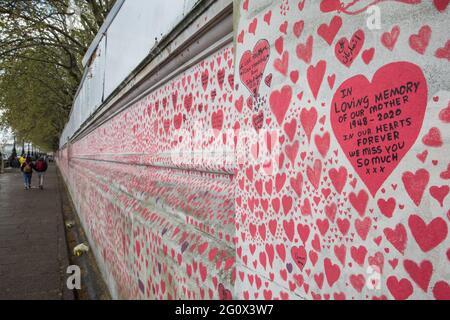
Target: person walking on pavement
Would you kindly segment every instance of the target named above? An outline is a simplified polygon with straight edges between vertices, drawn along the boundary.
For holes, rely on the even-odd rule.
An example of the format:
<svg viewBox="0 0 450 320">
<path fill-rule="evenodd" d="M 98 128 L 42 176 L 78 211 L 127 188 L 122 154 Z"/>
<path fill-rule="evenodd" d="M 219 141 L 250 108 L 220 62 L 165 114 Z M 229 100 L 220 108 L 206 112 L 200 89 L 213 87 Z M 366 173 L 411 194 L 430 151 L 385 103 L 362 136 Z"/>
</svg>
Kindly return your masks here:
<svg viewBox="0 0 450 320">
<path fill-rule="evenodd" d="M 38 176 L 39 187 L 42 191 L 43 187 L 44 177 L 46 170 L 47 172 L 48 165 L 43 156 L 41 156 L 36 162 L 34 166 L 34 170 L 37 172 Z"/>
<path fill-rule="evenodd" d="M 20 167 L 21 167 L 23 163 L 24 163 L 26 159 L 23 153 L 19 158 L 18 160 L 20 165 Z"/>
<path fill-rule="evenodd" d="M 20 168 L 23 174 L 25 190 L 27 190 L 31 188 L 31 183 L 33 168 L 34 167 L 31 157 L 27 156 L 25 161 L 22 163 L 21 168 Z"/>
</svg>

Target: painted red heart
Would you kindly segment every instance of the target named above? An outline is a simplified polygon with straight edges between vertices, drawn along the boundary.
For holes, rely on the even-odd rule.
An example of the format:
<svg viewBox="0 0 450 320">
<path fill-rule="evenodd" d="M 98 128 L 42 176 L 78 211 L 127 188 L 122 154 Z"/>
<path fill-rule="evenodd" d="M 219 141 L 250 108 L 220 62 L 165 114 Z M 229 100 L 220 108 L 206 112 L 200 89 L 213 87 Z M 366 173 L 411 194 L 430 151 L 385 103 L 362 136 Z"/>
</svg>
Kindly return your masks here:
<svg viewBox="0 0 450 320">
<path fill-rule="evenodd" d="M 339 261 L 341 262 L 343 266 L 345 266 L 346 252 L 346 247 L 343 243 L 342 245 L 336 245 L 334 248 L 334 252 Z"/>
<path fill-rule="evenodd" d="M 418 206 L 420 205 L 425 189 L 429 181 L 429 172 L 425 169 L 418 169 L 415 173 L 411 172 L 407 172 L 403 173 L 402 178 L 403 183 L 408 194 L 415 204 Z"/>
<path fill-rule="evenodd" d="M 209 77 L 209 73 L 208 69 L 206 69 L 202 72 L 201 77 L 202 87 L 204 91 L 206 91 L 208 84 Z"/>
<path fill-rule="evenodd" d="M 433 2 L 436 8 L 439 12 L 444 12 L 446 9 L 450 1 L 450 0 L 433 0 Z"/>
<path fill-rule="evenodd" d="M 308 139 L 308 142 L 310 142 L 312 132 L 317 122 L 318 117 L 316 108 L 312 107 L 310 109 L 302 108 L 300 114 L 300 121 L 302 125 Z"/>
<path fill-rule="evenodd" d="M 183 121 L 183 116 L 181 112 L 175 115 L 174 116 L 174 125 L 175 129 L 180 129 L 181 126 Z"/>
<path fill-rule="evenodd" d="M 396 62 L 384 66 L 376 72 L 371 83 L 363 74 L 351 78 L 342 83 L 333 96 L 330 119 L 334 133 L 346 156 L 373 196 L 396 167 L 415 142 L 421 129 L 426 109 L 428 89 L 424 75 L 419 66 L 406 62 Z M 375 109 L 364 109 L 364 105 L 382 105 L 383 100 L 378 100 L 393 92 L 389 89 L 405 90 L 408 82 L 410 90 L 407 101 L 399 106 L 401 116 L 396 122 L 407 117 L 411 120 L 409 125 L 403 122 L 404 126 L 395 129 L 391 127 L 392 119 L 384 117 L 391 109 L 387 110 L 383 107 Z M 355 107 L 359 113 L 358 122 L 350 121 L 351 113 L 355 113 Z M 393 134 L 393 130 L 399 134 L 396 141 L 387 141 Z M 357 132 L 363 132 L 367 135 L 370 130 L 370 134 L 365 138 L 357 138 Z M 374 154 L 366 151 L 375 150 L 381 151 Z M 353 101 L 355 105 L 349 108 Z M 358 129 L 353 128 L 358 123 Z"/>
<path fill-rule="evenodd" d="M 405 269 L 408 273 L 413 281 L 425 292 L 427 292 L 433 271 L 433 266 L 431 262 L 427 260 L 423 260 L 420 265 L 415 262 L 411 260 L 406 259 L 404 262 Z"/>
<path fill-rule="evenodd" d="M 248 32 L 254 35 L 255 35 L 257 24 L 257 18 L 254 18 L 250 24 L 249 25 Z"/>
<path fill-rule="evenodd" d="M 357 246 L 352 246 L 350 250 L 351 256 L 356 263 L 361 266 L 365 265 L 364 264 L 365 258 L 367 254 L 367 249 L 363 246 L 355 247 Z"/>
<path fill-rule="evenodd" d="M 323 12 L 329 12 L 341 9 L 341 1 L 339 0 L 322 0 L 320 4 L 320 10 Z"/>
<path fill-rule="evenodd" d="M 445 59 L 449 61 L 450 61 L 450 40 L 448 40 L 443 47 L 438 48 L 435 53 L 435 57 L 439 59 Z"/>
<path fill-rule="evenodd" d="M 316 222 L 317 227 L 319 230 L 322 236 L 325 236 L 329 228 L 329 220 L 327 219 L 317 219 Z"/>
<path fill-rule="evenodd" d="M 450 100 L 446 108 L 442 109 L 439 113 L 439 118 L 442 122 L 446 123 L 450 123 Z"/>
<path fill-rule="evenodd" d="M 296 119 L 292 119 L 290 122 L 286 122 L 284 125 L 284 130 L 288 137 L 290 141 L 293 141 L 297 128 L 297 123 Z"/>
<path fill-rule="evenodd" d="M 222 109 L 217 110 L 217 111 L 212 113 L 211 118 L 212 128 L 214 129 L 215 133 L 215 135 L 217 131 L 217 135 L 222 129 L 224 120 L 224 114 Z"/>
<path fill-rule="evenodd" d="M 382 214 L 389 218 L 391 218 L 395 209 L 396 205 L 396 202 L 394 198 L 392 197 L 386 200 L 380 198 L 377 202 L 377 204 Z"/>
<path fill-rule="evenodd" d="M 274 114 L 279 125 L 282 125 L 287 111 L 289 107 L 292 96 L 292 89 L 289 85 L 285 85 L 279 90 L 274 90 L 271 94 L 269 100 L 270 106 L 273 113 Z"/>
<path fill-rule="evenodd" d="M 447 282 L 443 281 L 439 281 L 434 285 L 433 292 L 433 296 L 438 300 L 450 300 L 450 286 Z"/>
<path fill-rule="evenodd" d="M 291 242 L 293 242 L 292 241 L 294 237 L 295 225 L 293 220 L 291 218 L 290 220 L 286 221 L 288 220 L 283 221 L 283 227 L 285 231 L 286 235 Z"/>
<path fill-rule="evenodd" d="M 340 269 L 338 265 L 337 264 L 333 264 L 329 258 L 325 258 L 324 261 L 324 269 L 327 280 L 328 283 L 331 288 L 338 279 L 339 279 L 340 275 Z"/>
<path fill-rule="evenodd" d="M 350 202 L 355 209 L 359 214 L 360 216 L 364 216 L 367 205 L 368 200 L 368 196 L 367 192 L 363 189 L 362 188 L 357 195 L 353 192 L 350 193 L 348 198 Z"/>
<path fill-rule="evenodd" d="M 337 219 L 336 221 L 340 232 L 345 236 L 348 232 L 350 225 L 350 223 L 348 219 L 344 219 L 338 218 Z"/>
<path fill-rule="evenodd" d="M 262 127 L 263 127 L 264 123 L 264 114 L 262 110 L 260 110 L 260 112 L 256 114 L 252 115 L 252 122 L 254 129 L 255 127 L 256 132 L 259 132 Z"/>
<path fill-rule="evenodd" d="M 296 50 L 297 57 L 302 60 L 308 64 L 310 64 L 312 56 L 313 44 L 313 37 L 310 35 L 307 39 L 306 43 L 301 43 L 297 45 Z"/>
<path fill-rule="evenodd" d="M 400 30 L 399 26 L 394 26 L 390 32 L 386 32 L 382 34 L 381 40 L 382 44 L 391 51 L 393 51 L 394 48 L 400 34 Z"/>
<path fill-rule="evenodd" d="M 387 239 L 399 252 L 403 254 L 405 250 L 407 242 L 407 235 L 405 227 L 401 224 L 396 224 L 395 229 L 387 228 L 384 229 L 384 233 Z"/>
<path fill-rule="evenodd" d="M 449 180 L 450 178 L 450 163 L 449 163 L 446 170 L 440 173 L 440 177 L 445 180 Z"/>
<path fill-rule="evenodd" d="M 298 38 L 299 38 L 304 28 L 304 22 L 305 21 L 301 20 L 296 22 L 295 21 L 293 29 L 294 35 Z"/>
<path fill-rule="evenodd" d="M 325 74 L 326 68 L 326 61 L 322 60 L 320 60 L 315 66 L 311 65 L 308 67 L 307 72 L 307 77 L 308 83 L 312 93 L 314 97 L 316 100 Z"/>
<path fill-rule="evenodd" d="M 334 168 L 330 169 L 328 173 L 331 180 L 332 184 L 338 193 L 341 194 L 342 191 L 345 186 L 347 178 L 347 169 L 343 166 L 341 166 L 338 170 Z"/>
<path fill-rule="evenodd" d="M 417 52 L 422 55 L 424 54 L 428 46 L 431 37 L 431 33 L 432 33 L 431 29 L 427 24 L 420 29 L 418 34 L 414 34 L 410 36 L 409 41 L 410 47 Z"/>
<path fill-rule="evenodd" d="M 315 135 L 314 140 L 318 150 L 322 157 L 325 158 L 328 152 L 330 144 L 330 134 L 327 132 L 325 132 L 322 136 L 318 135 Z"/>
<path fill-rule="evenodd" d="M 336 203 L 332 202 L 330 205 L 326 205 L 325 207 L 325 211 L 326 215 L 330 220 L 332 222 L 334 222 L 337 208 Z"/>
<path fill-rule="evenodd" d="M 299 147 L 299 141 L 295 141 L 292 145 L 286 145 L 285 150 L 286 155 L 287 157 L 290 161 L 292 165 L 294 165 L 298 153 Z"/>
<path fill-rule="evenodd" d="M 441 136 L 440 131 L 438 128 L 434 127 L 432 127 L 427 134 L 423 137 L 422 142 L 426 145 L 432 147 L 441 147 L 443 144 Z"/>
<path fill-rule="evenodd" d="M 368 65 L 372 60 L 374 56 L 375 50 L 374 48 L 372 48 L 365 50 L 362 54 L 362 58 L 365 64 Z"/>
<path fill-rule="evenodd" d="M 321 24 L 318 29 L 317 32 L 329 45 L 331 45 L 342 25 L 342 21 L 341 17 L 337 16 L 334 16 L 331 21 L 330 24 Z"/>
<path fill-rule="evenodd" d="M 435 198 L 438 201 L 441 207 L 445 206 L 444 205 L 444 200 L 447 196 L 450 190 L 450 188 L 448 185 L 444 185 L 442 186 L 434 186 L 430 187 L 430 193 L 434 199 Z"/>
<path fill-rule="evenodd" d="M 318 189 L 320 181 L 321 174 L 322 168 L 322 162 L 318 159 L 316 159 L 314 163 L 313 167 L 308 166 L 307 169 L 307 175 L 309 180 L 316 190 L 317 189 Z"/>
<path fill-rule="evenodd" d="M 278 71 L 283 75 L 286 75 L 287 73 L 289 62 L 289 56 L 288 51 L 284 51 L 286 52 L 283 52 L 282 57 L 281 59 L 275 59 L 274 64 L 274 68 Z"/>
<path fill-rule="evenodd" d="M 376 252 L 374 256 L 369 256 L 368 260 L 369 266 L 370 266 L 374 269 L 382 275 L 384 263 L 384 257 L 382 253 L 380 252 Z"/>
<path fill-rule="evenodd" d="M 409 280 L 404 278 L 399 280 L 398 280 L 396 276 L 390 276 L 387 280 L 386 284 L 389 290 L 393 297 L 397 300 L 404 300 L 411 296 L 413 292 L 413 288 L 412 285 Z"/>
<path fill-rule="evenodd" d="M 372 223 L 372 221 L 370 217 L 365 217 L 364 219 L 360 220 L 361 219 L 356 219 L 355 222 L 355 228 L 358 234 L 362 240 L 366 240 L 366 239 Z"/>
<path fill-rule="evenodd" d="M 423 252 L 427 252 L 433 249 L 443 242 L 446 238 L 448 233 L 448 229 L 447 224 L 444 219 L 438 217 L 432 220 L 430 223 L 426 224 L 420 216 L 416 215 L 411 215 L 408 220 L 408 224 L 411 230 L 412 235 Z"/>
<path fill-rule="evenodd" d="M 244 52 L 241 58 L 239 65 L 239 72 L 241 80 L 250 92 L 255 96 L 257 96 L 259 91 L 259 87 L 263 76 L 264 70 L 269 59 L 270 51 L 270 46 L 268 41 L 264 39 L 257 41 L 252 51 L 248 50 Z"/>
<path fill-rule="evenodd" d="M 192 105 L 193 99 L 192 93 L 191 93 L 184 95 L 184 106 L 187 112 L 189 113 Z"/>
<path fill-rule="evenodd" d="M 365 40 L 365 35 L 363 31 L 359 28 L 353 35 L 350 41 L 344 37 L 339 40 L 336 44 L 335 49 L 335 54 L 339 61 L 347 67 L 350 67 L 356 59 L 359 53 L 363 47 Z"/>
<path fill-rule="evenodd" d="M 297 247 L 293 246 L 291 249 L 291 254 L 292 258 L 300 270 L 303 270 L 307 260 L 307 254 L 305 249 L 304 246 L 301 246 Z"/>
<path fill-rule="evenodd" d="M 361 292 L 366 282 L 364 275 L 360 274 L 355 274 L 350 276 L 350 282 L 355 290 L 358 292 Z"/>
</svg>

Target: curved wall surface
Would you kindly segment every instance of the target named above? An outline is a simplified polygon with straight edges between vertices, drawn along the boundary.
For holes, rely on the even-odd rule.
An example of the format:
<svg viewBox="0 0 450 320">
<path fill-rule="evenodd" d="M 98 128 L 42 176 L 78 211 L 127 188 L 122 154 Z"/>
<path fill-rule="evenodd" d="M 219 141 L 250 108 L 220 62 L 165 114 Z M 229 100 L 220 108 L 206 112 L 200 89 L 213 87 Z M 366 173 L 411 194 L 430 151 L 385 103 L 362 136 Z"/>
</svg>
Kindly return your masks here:
<svg viewBox="0 0 450 320">
<path fill-rule="evenodd" d="M 220 298 L 231 294 L 235 276 L 234 215 L 234 184 L 231 157 L 227 156 L 227 137 L 221 133 L 231 126 L 232 119 L 233 51 L 231 43 L 155 90 L 84 137 L 61 151 L 58 163 L 71 192 L 72 198 L 101 268 L 114 297 L 164 299 Z M 203 150 L 204 154 L 200 157 L 195 150 Z"/>
<path fill-rule="evenodd" d="M 268 1 L 234 1 L 234 41 L 174 77 L 82 138 L 72 142 L 59 152 L 58 163 L 69 187 L 76 207 L 114 297 L 124 298 L 177 299 L 450 299 L 450 214 L 449 179 L 450 99 L 449 86 L 450 38 L 448 33 L 449 9 L 444 1 L 369 0 L 349 1 Z"/>
</svg>

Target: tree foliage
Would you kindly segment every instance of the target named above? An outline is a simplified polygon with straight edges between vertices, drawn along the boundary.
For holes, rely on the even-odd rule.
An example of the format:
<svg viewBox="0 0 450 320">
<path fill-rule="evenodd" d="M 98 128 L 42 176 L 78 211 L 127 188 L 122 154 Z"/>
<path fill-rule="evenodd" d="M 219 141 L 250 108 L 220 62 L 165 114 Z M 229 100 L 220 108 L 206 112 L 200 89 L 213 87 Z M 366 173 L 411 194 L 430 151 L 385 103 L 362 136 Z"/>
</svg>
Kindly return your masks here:
<svg viewBox="0 0 450 320">
<path fill-rule="evenodd" d="M 0 124 L 10 126 L 19 139 L 25 139 L 48 149 L 56 149 L 58 145 L 58 138 L 68 118 L 74 97 L 83 74 L 82 58 L 116 0 L 0 0 L 0 107 L 3 111 L 0 117 Z"/>
</svg>

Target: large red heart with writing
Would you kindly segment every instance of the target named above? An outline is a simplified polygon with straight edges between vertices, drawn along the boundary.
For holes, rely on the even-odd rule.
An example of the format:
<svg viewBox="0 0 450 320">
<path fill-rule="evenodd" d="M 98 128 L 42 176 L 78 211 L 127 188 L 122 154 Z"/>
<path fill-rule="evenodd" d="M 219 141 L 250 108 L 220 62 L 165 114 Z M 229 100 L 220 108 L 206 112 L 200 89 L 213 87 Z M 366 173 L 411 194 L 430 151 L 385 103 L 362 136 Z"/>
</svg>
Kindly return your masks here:
<svg viewBox="0 0 450 320">
<path fill-rule="evenodd" d="M 357 75 L 343 82 L 334 95 L 331 108 L 331 122 L 334 133 L 346 156 L 373 196 L 399 163 L 415 142 L 422 127 L 427 101 L 428 90 L 426 80 L 422 71 L 417 65 L 407 62 L 394 62 L 381 67 L 374 75 L 371 83 L 364 75 Z"/>
<path fill-rule="evenodd" d="M 263 76 L 264 70 L 268 61 L 270 52 L 270 46 L 268 41 L 264 39 L 257 41 L 252 51 L 248 50 L 244 52 L 241 58 L 239 65 L 239 72 L 241 80 L 250 92 L 255 96 L 258 94 L 260 84 Z"/>
</svg>

